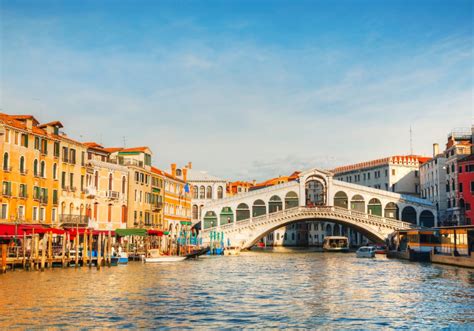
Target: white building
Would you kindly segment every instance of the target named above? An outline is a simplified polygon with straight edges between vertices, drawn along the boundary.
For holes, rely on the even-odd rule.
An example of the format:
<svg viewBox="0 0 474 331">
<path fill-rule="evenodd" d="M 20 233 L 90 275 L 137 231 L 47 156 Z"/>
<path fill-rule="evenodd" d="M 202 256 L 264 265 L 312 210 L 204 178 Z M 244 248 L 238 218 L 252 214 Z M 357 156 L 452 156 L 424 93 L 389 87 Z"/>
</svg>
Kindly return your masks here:
<svg viewBox="0 0 474 331">
<path fill-rule="evenodd" d="M 226 198 L 226 182 L 225 180 L 209 174 L 205 171 L 193 170 L 191 161 L 186 165 L 187 173 L 187 181 L 191 188 L 192 219 L 193 224 L 199 221 L 201 215 L 201 211 L 205 204 L 213 200 L 222 199 Z"/>
<path fill-rule="evenodd" d="M 446 158 L 444 153 L 439 153 L 439 144 L 433 144 L 433 158 L 424 163 L 420 167 L 420 177 L 421 197 L 432 201 L 436 206 L 438 213 L 438 221 L 444 220 L 446 216 L 447 205 L 446 176 Z"/>
<path fill-rule="evenodd" d="M 395 156 L 339 167 L 332 170 L 335 179 L 348 182 L 402 194 L 408 194 L 418 196 L 420 195 L 420 186 L 419 169 L 420 165 L 427 161 L 430 158 L 414 155 L 406 156 Z"/>
</svg>

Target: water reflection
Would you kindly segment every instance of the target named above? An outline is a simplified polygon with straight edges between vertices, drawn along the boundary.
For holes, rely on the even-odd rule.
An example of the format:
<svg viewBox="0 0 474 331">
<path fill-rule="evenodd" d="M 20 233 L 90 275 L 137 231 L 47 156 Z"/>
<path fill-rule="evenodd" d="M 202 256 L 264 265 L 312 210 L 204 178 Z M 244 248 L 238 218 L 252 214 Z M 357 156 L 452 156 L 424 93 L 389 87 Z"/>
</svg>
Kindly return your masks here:
<svg viewBox="0 0 474 331">
<path fill-rule="evenodd" d="M 16 271 L 0 276 L 0 305 L 2 309 L 0 316 L 0 327 L 111 327 L 115 328 L 160 327 L 179 328 L 204 327 L 305 327 L 354 328 L 407 327 L 416 328 L 439 327 L 474 323 L 474 272 L 467 269 L 427 264 L 417 264 L 378 257 L 374 260 L 357 258 L 352 254 L 328 254 L 299 252 L 292 254 L 270 253 L 248 253 L 238 257 L 219 258 L 164 265 L 145 265 L 138 263 L 103 270 L 87 269 L 48 270 L 43 273 Z"/>
</svg>

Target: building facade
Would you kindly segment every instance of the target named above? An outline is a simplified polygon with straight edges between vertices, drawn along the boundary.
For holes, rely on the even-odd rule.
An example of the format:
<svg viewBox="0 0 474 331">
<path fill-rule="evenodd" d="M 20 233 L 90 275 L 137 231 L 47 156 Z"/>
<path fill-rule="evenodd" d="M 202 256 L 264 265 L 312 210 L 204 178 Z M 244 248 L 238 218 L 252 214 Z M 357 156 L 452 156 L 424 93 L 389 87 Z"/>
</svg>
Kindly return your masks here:
<svg viewBox="0 0 474 331">
<path fill-rule="evenodd" d="M 464 215 L 464 220 L 466 225 L 472 225 L 474 218 L 474 214 L 472 209 L 474 205 L 474 153 L 468 156 L 459 160 L 458 165 L 458 194 L 457 198 L 459 202 L 459 207 Z"/>
<path fill-rule="evenodd" d="M 113 230 L 119 228 L 126 228 L 128 215 L 127 208 L 128 210 L 128 168 L 118 164 L 110 162 L 109 153 L 101 145 L 94 143 L 84 143 L 87 147 L 87 158 L 86 165 L 87 169 L 85 190 L 87 199 L 86 206 L 86 215 L 89 220 L 89 227 L 101 230 Z"/>
<path fill-rule="evenodd" d="M 458 161 L 463 158 L 471 154 L 472 138 L 472 130 L 466 129 L 456 129 L 448 134 L 448 140 L 446 145 L 446 149 L 444 153 L 446 158 L 446 180 L 447 202 L 447 208 L 444 223 L 448 225 L 463 225 L 467 222 L 464 217 L 464 209 L 460 206 L 459 195 L 459 185 L 458 180 L 459 170 Z"/>
<path fill-rule="evenodd" d="M 177 168 L 177 164 L 171 164 L 171 169 L 169 173 L 165 171 L 165 180 L 164 184 L 165 192 L 164 197 L 165 201 L 164 210 L 164 218 L 165 222 L 168 226 L 168 230 L 173 236 L 178 236 L 183 226 L 191 226 L 191 196 L 190 187 L 187 181 L 187 168 Z"/>
</svg>

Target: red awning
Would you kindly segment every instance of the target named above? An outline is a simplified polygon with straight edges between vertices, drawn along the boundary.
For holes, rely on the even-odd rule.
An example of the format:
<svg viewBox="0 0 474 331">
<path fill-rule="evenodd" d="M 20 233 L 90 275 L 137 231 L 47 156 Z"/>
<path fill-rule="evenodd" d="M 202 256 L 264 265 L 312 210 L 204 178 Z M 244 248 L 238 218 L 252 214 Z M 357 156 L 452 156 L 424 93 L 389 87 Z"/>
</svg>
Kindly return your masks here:
<svg viewBox="0 0 474 331">
<path fill-rule="evenodd" d="M 147 230 L 148 235 L 152 235 L 161 236 L 163 235 L 163 231 L 157 230 Z"/>
<path fill-rule="evenodd" d="M 47 233 L 61 234 L 64 233 L 64 230 L 53 228 L 49 228 L 39 224 L 17 224 L 19 225 L 11 224 L 0 224 L 0 237 L 14 237 L 16 233 L 17 236 L 30 235 L 34 233 L 42 234 Z"/>
<path fill-rule="evenodd" d="M 66 230 L 70 235 L 71 236 L 76 236 L 77 234 L 82 235 L 87 231 L 88 235 L 92 231 L 93 236 L 97 236 L 100 234 L 107 235 L 110 233 L 111 236 L 115 236 L 115 231 L 101 230 L 96 230 L 84 228 L 77 228 L 79 229 L 73 228 L 71 228 Z"/>
</svg>

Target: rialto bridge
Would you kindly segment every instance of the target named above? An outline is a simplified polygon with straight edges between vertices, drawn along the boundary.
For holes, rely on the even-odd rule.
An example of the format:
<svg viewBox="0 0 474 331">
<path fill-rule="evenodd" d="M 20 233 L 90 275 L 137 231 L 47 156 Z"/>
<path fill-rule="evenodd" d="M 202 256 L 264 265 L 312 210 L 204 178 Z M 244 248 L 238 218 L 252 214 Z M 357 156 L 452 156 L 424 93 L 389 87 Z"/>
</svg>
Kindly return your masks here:
<svg viewBox="0 0 474 331">
<path fill-rule="evenodd" d="M 317 169 L 311 169 L 300 174 L 297 180 L 261 189 L 235 195 L 221 200 L 213 201 L 203 207 L 201 221 L 203 242 L 209 242 L 209 236 L 211 232 L 216 231 L 224 234 L 226 243 L 243 248 L 250 248 L 263 237 L 281 227 L 301 221 L 328 221 L 343 225 L 356 230 L 374 242 L 383 242 L 391 232 L 397 229 L 405 229 L 415 227 L 431 227 L 436 226 L 436 210 L 434 205 L 429 201 L 411 196 L 400 194 L 335 180 L 330 172 Z"/>
</svg>

